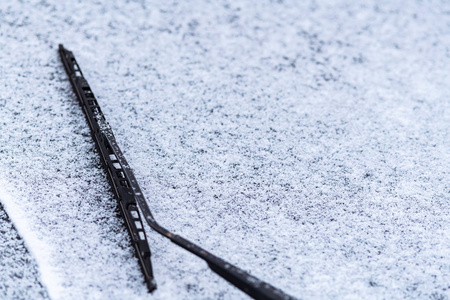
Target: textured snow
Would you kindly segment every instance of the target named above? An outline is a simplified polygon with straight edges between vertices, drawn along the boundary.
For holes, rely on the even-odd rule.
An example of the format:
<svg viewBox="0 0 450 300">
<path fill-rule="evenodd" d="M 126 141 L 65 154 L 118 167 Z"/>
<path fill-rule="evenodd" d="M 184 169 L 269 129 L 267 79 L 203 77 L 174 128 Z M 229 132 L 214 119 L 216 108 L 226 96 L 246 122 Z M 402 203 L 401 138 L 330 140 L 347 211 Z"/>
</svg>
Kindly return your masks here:
<svg viewBox="0 0 450 300">
<path fill-rule="evenodd" d="M 16 229 L 10 220 L 3 207 L 0 202 L 0 243 L 1 247 L 0 266 L 0 299 L 48 299 L 48 294 L 42 285 L 39 280 L 39 271 L 36 263 L 28 251 L 23 241 L 18 234 Z M 0 194 L 1 199 L 6 196 Z M 18 222 L 18 216 L 14 219 Z M 29 231 L 26 236 L 29 236 Z"/>
<path fill-rule="evenodd" d="M 150 1 L 26 1 L 2 1 L 0 5 L 0 183 L 1 201 L 34 259 L 29 269 L 38 268 L 28 288 L 17 285 L 12 277 L 1 284 L 21 296 L 27 288 L 32 295 L 43 295 L 41 283 L 52 299 L 236 299 L 247 297 L 208 269 L 203 262 L 154 233 L 148 232 L 158 290 L 148 296 L 141 272 L 96 153 L 85 118 L 72 91 L 57 52 L 58 42 L 73 51 L 101 106 L 157 220 L 170 229 L 292 295 L 305 299 L 450 299 L 450 144 L 449 140 L 450 108 L 450 4 L 443 1 L 195 1 L 190 2 Z M 20 261 L 24 251 L 11 252 L 6 241 L 0 245 L 1 268 L 14 268 L 3 256 Z"/>
</svg>

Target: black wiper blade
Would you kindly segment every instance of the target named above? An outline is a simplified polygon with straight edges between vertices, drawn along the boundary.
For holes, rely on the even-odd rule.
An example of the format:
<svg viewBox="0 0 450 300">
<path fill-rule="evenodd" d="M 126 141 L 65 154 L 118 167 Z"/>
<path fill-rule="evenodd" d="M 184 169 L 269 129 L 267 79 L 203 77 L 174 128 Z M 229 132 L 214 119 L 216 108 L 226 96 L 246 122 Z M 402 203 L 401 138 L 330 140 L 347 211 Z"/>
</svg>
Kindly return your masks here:
<svg viewBox="0 0 450 300">
<path fill-rule="evenodd" d="M 88 121 L 95 144 L 101 159 L 102 164 L 106 170 L 115 197 L 118 201 L 120 213 L 124 220 L 129 233 L 145 278 L 146 283 L 150 292 L 156 289 L 156 285 L 153 274 L 151 260 L 151 254 L 144 229 L 141 217 L 137 206 L 134 188 L 137 184 L 135 179 L 122 153 L 117 145 L 112 131 L 109 125 L 106 121 L 94 95 L 83 75 L 72 53 L 68 51 L 61 45 L 59 45 L 59 52 L 66 71 L 68 75 L 71 83 Z"/>
<path fill-rule="evenodd" d="M 98 103 L 77 62 L 72 52 L 59 45 L 60 56 L 73 88 L 88 121 L 97 149 L 111 185 L 114 194 L 119 203 L 119 207 L 129 232 L 144 274 L 150 292 L 156 288 L 150 258 L 151 254 L 143 227 L 140 214 L 137 207 L 138 204 L 143 216 L 151 228 L 173 242 L 204 260 L 213 271 L 255 299 L 296 299 L 269 284 L 262 281 L 237 267 L 210 253 L 193 243 L 169 231 L 157 223 L 152 214 L 131 169 L 117 143 L 112 131 L 103 114 Z"/>
</svg>

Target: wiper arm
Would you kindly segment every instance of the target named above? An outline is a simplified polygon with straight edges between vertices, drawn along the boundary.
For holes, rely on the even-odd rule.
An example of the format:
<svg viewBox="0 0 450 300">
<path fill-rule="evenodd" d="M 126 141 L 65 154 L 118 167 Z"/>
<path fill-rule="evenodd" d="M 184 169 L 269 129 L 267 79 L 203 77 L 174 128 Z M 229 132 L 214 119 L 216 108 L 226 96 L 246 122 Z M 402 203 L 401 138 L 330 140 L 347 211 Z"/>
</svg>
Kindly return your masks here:
<svg viewBox="0 0 450 300">
<path fill-rule="evenodd" d="M 97 149 L 111 185 L 114 194 L 119 203 L 119 207 L 129 232 L 144 274 L 150 292 L 154 290 L 156 286 L 153 275 L 150 257 L 151 254 L 143 227 L 140 214 L 137 207 L 138 204 L 143 216 L 151 228 L 176 244 L 204 260 L 213 271 L 255 299 L 296 299 L 269 284 L 262 281 L 239 268 L 212 254 L 186 239 L 169 231 L 157 223 L 151 212 L 134 175 L 117 143 L 110 126 L 106 121 L 101 109 L 72 52 L 59 45 L 60 56 L 73 88 L 88 121 Z"/>
</svg>

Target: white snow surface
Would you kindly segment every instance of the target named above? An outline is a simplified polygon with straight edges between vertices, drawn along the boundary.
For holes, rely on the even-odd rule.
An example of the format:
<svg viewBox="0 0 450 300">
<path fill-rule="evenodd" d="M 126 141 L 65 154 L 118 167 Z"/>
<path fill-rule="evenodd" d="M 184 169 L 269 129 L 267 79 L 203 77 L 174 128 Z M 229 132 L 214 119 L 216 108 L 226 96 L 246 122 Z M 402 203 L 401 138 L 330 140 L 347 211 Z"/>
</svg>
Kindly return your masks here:
<svg viewBox="0 0 450 300">
<path fill-rule="evenodd" d="M 34 232 L 26 228 L 29 222 L 20 222 L 27 219 L 20 215 L 22 211 L 13 207 L 9 209 L 16 222 L 15 227 L 11 222 L 6 212 L 2 203 L 8 203 L 14 205 L 7 195 L 0 191 L 0 197 L 1 201 L 0 206 L 0 293 L 0 299 L 49 299 L 48 294 L 46 290 L 40 282 L 39 269 L 33 257 L 18 234 L 16 227 L 21 227 L 21 231 L 33 246 L 33 252 L 39 251 L 39 246 L 44 246 L 35 237 Z M 45 258 L 45 249 L 40 254 L 34 257 Z M 52 279 L 52 272 L 46 274 L 45 279 Z M 45 269 L 40 271 L 45 274 Z M 50 265 L 41 264 L 45 267 Z"/>
<path fill-rule="evenodd" d="M 41 281 L 52 299 L 243 299 L 248 297 L 208 269 L 204 262 L 148 230 L 157 290 L 148 294 L 127 233 L 117 209 L 88 128 L 57 53 L 58 42 L 73 51 L 140 184 L 155 218 L 164 226 L 294 296 L 303 299 L 450 299 L 450 139 L 450 3 L 445 1 L 127 1 L 89 1 L 26 0 L 0 2 L 0 20 L 0 198 L 40 269 Z"/>
</svg>

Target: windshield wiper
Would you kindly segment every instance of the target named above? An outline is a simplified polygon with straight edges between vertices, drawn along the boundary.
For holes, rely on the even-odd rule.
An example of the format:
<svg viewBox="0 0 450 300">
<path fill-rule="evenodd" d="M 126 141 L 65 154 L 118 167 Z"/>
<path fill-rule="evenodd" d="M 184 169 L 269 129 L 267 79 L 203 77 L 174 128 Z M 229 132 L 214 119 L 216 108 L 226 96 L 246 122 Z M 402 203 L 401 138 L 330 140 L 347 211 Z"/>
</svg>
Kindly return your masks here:
<svg viewBox="0 0 450 300">
<path fill-rule="evenodd" d="M 141 218 L 137 205 L 139 205 L 143 217 L 151 228 L 171 241 L 204 260 L 213 271 L 255 299 L 296 299 L 269 284 L 262 281 L 239 268 L 212 254 L 184 238 L 169 231 L 157 223 L 153 216 L 134 175 L 117 143 L 110 126 L 106 121 L 101 109 L 72 52 L 59 45 L 59 52 L 66 71 L 76 95 L 88 121 L 95 144 L 111 185 L 114 194 L 119 203 L 119 207 L 134 246 L 150 292 L 156 289 L 150 258 L 151 254 L 146 237 Z"/>
</svg>

